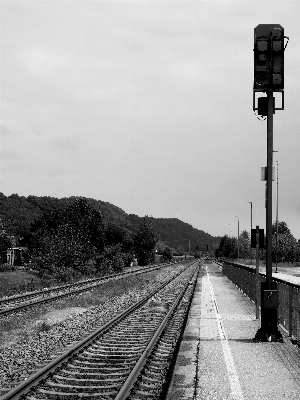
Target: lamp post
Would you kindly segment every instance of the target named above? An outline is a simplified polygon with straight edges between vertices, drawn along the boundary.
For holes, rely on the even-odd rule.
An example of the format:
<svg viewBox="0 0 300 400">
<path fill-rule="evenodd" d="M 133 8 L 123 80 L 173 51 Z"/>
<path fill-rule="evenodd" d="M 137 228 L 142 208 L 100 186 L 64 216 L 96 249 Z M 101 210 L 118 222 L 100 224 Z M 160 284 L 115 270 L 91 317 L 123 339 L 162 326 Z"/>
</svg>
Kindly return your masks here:
<svg viewBox="0 0 300 400">
<path fill-rule="evenodd" d="M 250 248 L 251 262 L 251 266 L 252 264 L 252 255 L 251 240 L 252 224 L 252 203 L 250 200 L 249 202 L 251 206 L 251 223 L 250 238 Z"/>
<path fill-rule="evenodd" d="M 234 216 L 238 218 L 238 261 L 239 259 L 239 217 L 238 216 Z"/>
</svg>

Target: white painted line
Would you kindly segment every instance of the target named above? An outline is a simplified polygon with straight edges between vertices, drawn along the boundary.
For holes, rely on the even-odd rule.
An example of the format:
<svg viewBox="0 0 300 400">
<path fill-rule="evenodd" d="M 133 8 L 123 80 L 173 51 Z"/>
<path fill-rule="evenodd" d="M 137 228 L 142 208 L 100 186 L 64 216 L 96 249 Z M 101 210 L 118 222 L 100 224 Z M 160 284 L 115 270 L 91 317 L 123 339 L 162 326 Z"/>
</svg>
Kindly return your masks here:
<svg viewBox="0 0 300 400">
<path fill-rule="evenodd" d="M 222 322 L 221 316 L 219 312 L 217 304 L 212 285 L 210 279 L 207 266 L 206 265 L 206 269 L 208 281 L 212 298 L 214 304 L 214 308 L 218 325 L 224 357 L 226 364 L 229 379 L 231 388 L 232 400 L 244 400 L 244 398 L 241 387 L 239 381 L 238 375 L 236 371 L 234 362 L 228 342 L 224 326 Z"/>
</svg>

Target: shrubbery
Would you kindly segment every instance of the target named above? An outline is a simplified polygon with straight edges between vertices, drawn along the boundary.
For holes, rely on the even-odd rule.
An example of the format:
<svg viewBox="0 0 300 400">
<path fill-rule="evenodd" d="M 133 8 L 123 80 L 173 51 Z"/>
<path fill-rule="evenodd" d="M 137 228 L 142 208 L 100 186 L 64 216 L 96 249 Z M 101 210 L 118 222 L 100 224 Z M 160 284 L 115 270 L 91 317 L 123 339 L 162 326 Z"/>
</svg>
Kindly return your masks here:
<svg viewBox="0 0 300 400">
<path fill-rule="evenodd" d="M 137 232 L 134 237 L 133 241 L 134 249 L 135 254 L 138 260 L 138 264 L 142 266 L 148 265 L 150 263 L 154 261 L 155 257 L 155 247 L 158 240 L 158 235 L 154 231 L 151 223 L 147 216 L 145 216 L 142 221 L 139 227 Z"/>
<path fill-rule="evenodd" d="M 164 250 L 161 258 L 162 262 L 165 262 L 172 261 L 173 258 L 171 249 L 169 247 L 165 247 L 165 249 Z"/>
<path fill-rule="evenodd" d="M 136 256 L 140 265 L 146 265 L 153 260 L 155 252 L 155 245 L 157 241 L 157 234 L 154 233 L 151 225 L 145 216 L 137 231 L 134 235 L 125 229 L 110 221 L 105 224 L 101 213 L 93 208 L 84 198 L 74 199 L 65 210 L 43 215 L 42 218 L 32 224 L 32 230 L 28 240 L 28 245 L 33 263 L 41 276 L 50 275 L 65 282 L 75 277 L 118 272 L 122 271 L 124 267 L 129 266 Z"/>
</svg>

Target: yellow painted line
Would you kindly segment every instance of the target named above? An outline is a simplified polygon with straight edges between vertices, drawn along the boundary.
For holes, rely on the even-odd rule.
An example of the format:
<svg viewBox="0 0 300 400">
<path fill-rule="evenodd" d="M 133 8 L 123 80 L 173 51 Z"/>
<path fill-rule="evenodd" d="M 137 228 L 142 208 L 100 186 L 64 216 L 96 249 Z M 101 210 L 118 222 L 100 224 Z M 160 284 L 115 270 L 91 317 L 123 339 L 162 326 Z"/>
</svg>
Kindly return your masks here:
<svg viewBox="0 0 300 400">
<path fill-rule="evenodd" d="M 207 266 L 206 267 L 207 277 L 214 306 L 220 337 L 225 361 L 230 384 L 232 397 L 233 400 L 244 400 L 244 398 L 241 387 L 239 381 L 238 375 L 236 371 L 235 365 L 230 348 L 228 342 L 224 326 L 222 322 L 222 319 L 218 309 L 217 302 L 214 293 L 212 285 L 210 279 Z"/>
</svg>

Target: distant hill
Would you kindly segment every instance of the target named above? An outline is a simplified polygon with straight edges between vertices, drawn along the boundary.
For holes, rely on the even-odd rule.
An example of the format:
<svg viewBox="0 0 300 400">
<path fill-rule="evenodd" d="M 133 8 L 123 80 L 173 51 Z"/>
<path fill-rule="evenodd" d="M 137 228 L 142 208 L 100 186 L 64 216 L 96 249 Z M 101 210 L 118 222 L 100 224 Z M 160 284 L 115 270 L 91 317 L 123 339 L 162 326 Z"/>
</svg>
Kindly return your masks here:
<svg viewBox="0 0 300 400">
<path fill-rule="evenodd" d="M 2 193 L 0 191 L 0 218 L 3 224 L 8 228 L 11 234 L 22 237 L 26 235 L 30 229 L 30 225 L 34 220 L 38 220 L 44 212 L 47 213 L 53 212 L 59 209 L 62 210 L 66 209 L 69 203 L 75 200 L 77 197 L 62 198 L 60 199 L 47 196 L 40 197 L 36 196 L 30 196 L 26 197 L 13 194 L 7 197 Z M 105 220 L 109 220 L 130 230 L 132 229 L 131 225 L 125 212 L 119 208 L 109 203 L 103 201 L 91 199 L 87 199 L 93 207 L 101 212 Z"/>
<path fill-rule="evenodd" d="M 62 198 L 60 199 L 47 196 L 40 197 L 36 196 L 30 196 L 26 197 L 13 194 L 7 197 L 2 193 L 0 193 L 0 230 L 2 225 L 9 231 L 8 233 L 22 238 L 28 234 L 32 222 L 40 218 L 44 212 L 52 212 L 58 209 L 64 210 L 69 203 L 76 199 L 76 197 Z M 206 251 L 207 245 L 211 249 L 219 244 L 221 237 L 214 237 L 203 231 L 193 228 L 194 227 L 175 218 L 157 218 L 149 217 L 154 229 L 159 235 L 162 241 L 181 252 L 189 250 L 189 242 L 191 251 L 195 252 L 197 245 L 199 250 Z M 130 232 L 135 232 L 142 219 L 143 218 L 133 214 L 128 214 L 118 207 L 107 202 L 93 199 L 87 199 L 91 205 L 102 213 L 105 221 L 110 221 L 124 228 Z"/>
<path fill-rule="evenodd" d="M 159 233 L 161 240 L 180 252 L 186 252 L 190 250 L 193 254 L 195 252 L 198 245 L 198 250 L 202 251 L 206 251 L 208 245 L 210 250 L 218 246 L 221 239 L 221 237 L 214 237 L 203 231 L 195 228 L 191 225 L 176 218 L 157 218 L 149 217 L 149 219 L 152 223 L 154 230 Z M 129 213 L 129 219 L 134 227 L 139 224 L 140 217 Z"/>
</svg>

